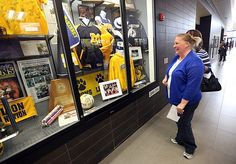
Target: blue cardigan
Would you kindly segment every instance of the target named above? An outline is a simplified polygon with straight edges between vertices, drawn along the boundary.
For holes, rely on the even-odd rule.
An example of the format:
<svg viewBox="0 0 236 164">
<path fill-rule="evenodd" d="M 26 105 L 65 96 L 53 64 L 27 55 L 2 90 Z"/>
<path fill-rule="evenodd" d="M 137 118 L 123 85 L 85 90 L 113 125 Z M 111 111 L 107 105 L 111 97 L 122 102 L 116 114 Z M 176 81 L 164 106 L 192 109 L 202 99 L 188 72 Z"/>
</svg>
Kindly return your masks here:
<svg viewBox="0 0 236 164">
<path fill-rule="evenodd" d="M 190 51 L 188 55 L 184 58 L 174 70 L 172 73 L 172 78 L 170 86 L 170 96 L 169 101 L 171 104 L 178 105 L 181 101 L 183 99 L 187 100 L 190 102 L 187 104 L 191 105 L 197 103 L 199 103 L 200 100 L 202 95 L 201 94 L 200 85 L 203 77 L 204 71 L 204 66 L 200 58 L 192 51 Z M 169 79 L 168 75 L 169 71 L 172 66 L 177 60 L 180 56 L 176 55 L 168 67 L 166 74 Z"/>
</svg>

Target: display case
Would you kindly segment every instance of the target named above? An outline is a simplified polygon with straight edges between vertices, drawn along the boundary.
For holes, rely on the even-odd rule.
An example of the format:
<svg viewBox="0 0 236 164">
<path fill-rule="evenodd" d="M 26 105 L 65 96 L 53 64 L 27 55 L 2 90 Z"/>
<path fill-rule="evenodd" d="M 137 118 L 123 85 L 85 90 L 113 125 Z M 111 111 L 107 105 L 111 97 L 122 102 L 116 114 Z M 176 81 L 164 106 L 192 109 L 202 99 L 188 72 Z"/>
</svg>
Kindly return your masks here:
<svg viewBox="0 0 236 164">
<path fill-rule="evenodd" d="M 86 123 L 89 119 L 96 117 L 103 112 L 112 112 L 112 108 L 126 100 L 130 97 L 140 93 L 146 88 L 156 82 L 156 62 L 154 46 L 153 0 L 129 0 L 123 1 L 103 0 L 81 0 L 65 1 L 57 0 L 49 1 L 26 0 L 22 1 L 7 1 L 1 4 L 2 10 L 0 14 L 0 85 L 1 89 L 0 96 L 6 100 L 20 132 L 14 138 L 6 139 L 10 132 L 11 125 L 4 105 L 0 103 L 0 122 L 5 132 L 1 134 L 0 140 L 4 147 L 0 160 L 3 161 L 60 133 L 74 125 Z"/>
<path fill-rule="evenodd" d="M 83 0 L 79 1 L 70 1 L 70 10 L 63 13 L 71 13 L 71 19 L 77 30 L 80 42 L 75 48 L 76 53 L 78 56 L 80 72 L 76 74 L 80 95 L 85 93 L 91 93 L 95 100 L 93 108 L 83 110 L 85 116 L 94 112 L 102 108 L 131 93 L 133 93 L 156 81 L 155 73 L 154 38 L 153 9 L 152 1 L 143 1 L 139 0 L 133 1 L 125 1 L 124 3 L 123 12 L 120 2 L 108 0 L 104 1 L 100 0 Z M 86 80 L 87 76 L 92 80 Z M 63 11 L 67 8 L 63 6 Z"/>
</svg>

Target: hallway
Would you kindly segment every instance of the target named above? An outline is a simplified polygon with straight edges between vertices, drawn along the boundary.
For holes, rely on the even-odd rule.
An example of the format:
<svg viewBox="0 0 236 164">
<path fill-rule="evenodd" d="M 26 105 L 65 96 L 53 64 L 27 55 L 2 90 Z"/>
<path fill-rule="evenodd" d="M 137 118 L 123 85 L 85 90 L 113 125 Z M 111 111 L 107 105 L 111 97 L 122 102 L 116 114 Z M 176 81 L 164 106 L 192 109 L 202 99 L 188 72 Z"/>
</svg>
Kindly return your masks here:
<svg viewBox="0 0 236 164">
<path fill-rule="evenodd" d="M 236 90 L 236 73 L 233 71 L 236 70 L 236 47 L 228 53 L 225 63 L 218 64 L 217 56 L 211 61 L 212 65 L 213 71 L 218 78 L 222 86 L 222 90 L 218 92 L 212 92 L 204 93 L 200 104 L 195 113 L 192 123 L 193 130 L 198 147 L 194 155 L 193 159 L 189 160 L 185 159 L 182 154 L 184 150 L 183 147 L 174 144 L 170 142 L 169 137 L 175 137 L 177 128 L 175 122 L 172 121 L 166 118 L 167 113 L 171 105 L 168 105 L 141 128 L 137 131 L 100 163 L 101 164 L 183 164 L 187 163 L 196 164 L 236 164 L 236 158 L 236 100 L 235 96 Z"/>
</svg>

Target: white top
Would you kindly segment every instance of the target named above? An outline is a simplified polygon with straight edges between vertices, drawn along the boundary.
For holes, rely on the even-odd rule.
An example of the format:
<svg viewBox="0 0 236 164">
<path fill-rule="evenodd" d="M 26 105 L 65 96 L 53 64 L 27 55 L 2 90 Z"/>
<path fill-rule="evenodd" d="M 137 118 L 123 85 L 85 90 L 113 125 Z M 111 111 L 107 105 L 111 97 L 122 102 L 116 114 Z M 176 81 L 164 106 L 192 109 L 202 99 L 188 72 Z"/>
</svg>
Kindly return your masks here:
<svg viewBox="0 0 236 164">
<path fill-rule="evenodd" d="M 85 17 L 81 17 L 81 18 L 85 25 L 88 25 L 90 21 L 91 20 Z"/>
<path fill-rule="evenodd" d="M 182 60 L 180 60 L 178 59 L 172 66 L 169 71 L 169 74 L 167 75 L 169 75 L 167 88 L 168 90 L 168 98 L 170 98 L 170 87 L 172 76 L 172 74 L 175 69 L 179 64 Z"/>
<path fill-rule="evenodd" d="M 106 19 L 106 12 L 102 10 L 101 9 L 100 14 L 101 18 Z"/>
</svg>

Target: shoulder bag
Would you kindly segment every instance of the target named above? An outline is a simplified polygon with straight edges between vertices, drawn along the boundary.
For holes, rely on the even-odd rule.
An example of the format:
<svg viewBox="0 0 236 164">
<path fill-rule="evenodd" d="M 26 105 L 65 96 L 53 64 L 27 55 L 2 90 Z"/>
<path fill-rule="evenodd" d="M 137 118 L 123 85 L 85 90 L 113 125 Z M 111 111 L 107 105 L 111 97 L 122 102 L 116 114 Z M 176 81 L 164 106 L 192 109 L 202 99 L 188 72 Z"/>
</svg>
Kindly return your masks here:
<svg viewBox="0 0 236 164">
<path fill-rule="evenodd" d="M 218 77 L 217 79 L 212 71 L 211 69 L 210 71 L 211 75 L 210 78 L 203 77 L 201 85 L 201 91 L 204 92 L 220 91 L 222 89 L 221 85 L 218 80 Z"/>
</svg>

